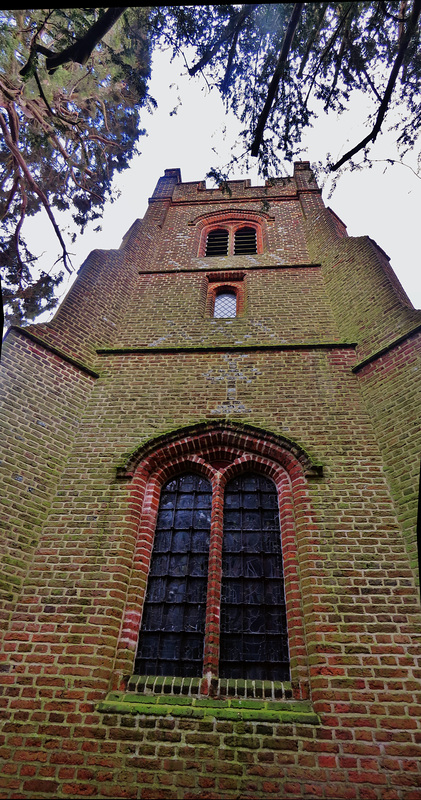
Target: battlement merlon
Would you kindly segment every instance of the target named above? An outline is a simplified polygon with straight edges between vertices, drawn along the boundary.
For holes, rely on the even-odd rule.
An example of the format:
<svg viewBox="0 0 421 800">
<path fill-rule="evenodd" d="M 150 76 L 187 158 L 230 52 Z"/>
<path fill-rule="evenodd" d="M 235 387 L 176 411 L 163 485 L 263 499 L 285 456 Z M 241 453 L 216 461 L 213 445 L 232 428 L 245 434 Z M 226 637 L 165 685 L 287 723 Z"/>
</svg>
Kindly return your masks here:
<svg viewBox="0 0 421 800">
<path fill-rule="evenodd" d="M 203 193 L 215 199 L 220 195 L 226 199 L 233 197 L 239 198 L 244 195 L 249 199 L 255 194 L 259 196 L 277 194 L 296 195 L 302 192 L 312 192 L 321 193 L 313 174 L 309 161 L 302 161 L 294 163 L 294 174 L 290 177 L 278 177 L 267 180 L 264 186 L 252 185 L 250 179 L 243 179 L 227 181 L 223 186 L 208 189 L 204 180 L 189 182 L 182 182 L 180 168 L 165 169 L 164 174 L 158 181 L 154 191 L 149 200 L 150 204 L 159 201 L 198 201 L 203 202 Z M 197 198 L 197 193 L 201 194 Z"/>
</svg>

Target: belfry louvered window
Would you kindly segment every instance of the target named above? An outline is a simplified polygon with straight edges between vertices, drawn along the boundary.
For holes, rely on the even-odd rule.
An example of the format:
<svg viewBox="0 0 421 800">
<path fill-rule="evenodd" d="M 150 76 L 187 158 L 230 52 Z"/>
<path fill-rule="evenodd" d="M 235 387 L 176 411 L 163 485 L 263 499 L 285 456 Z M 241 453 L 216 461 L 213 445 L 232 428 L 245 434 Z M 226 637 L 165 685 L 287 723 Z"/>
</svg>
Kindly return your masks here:
<svg viewBox="0 0 421 800">
<path fill-rule="evenodd" d="M 211 507 L 222 507 L 222 494 L 217 484 L 212 492 L 210 481 L 199 474 L 184 474 L 167 482 L 162 489 L 135 669 L 138 674 L 183 677 L 201 677 L 206 653 L 214 650 L 219 616 L 215 603 L 220 604 L 220 640 L 219 677 L 279 681 L 289 679 L 288 647 L 277 490 L 271 479 L 255 473 L 246 473 L 230 481 L 225 488 L 223 538 L 211 522 Z M 208 573 L 213 575 L 208 586 Z"/>
<path fill-rule="evenodd" d="M 237 297 L 235 291 L 225 290 L 216 295 L 214 306 L 214 318 L 232 318 L 236 317 L 237 309 Z"/>
<path fill-rule="evenodd" d="M 257 253 L 256 229 L 249 227 L 243 227 L 236 230 L 234 237 L 234 255 L 249 254 L 253 254 Z"/>
<path fill-rule="evenodd" d="M 228 253 L 229 233 L 227 229 L 218 228 L 218 229 L 210 231 L 207 237 L 206 246 L 206 256 L 226 256 Z"/>
<path fill-rule="evenodd" d="M 219 226 L 203 232 L 201 243 L 199 251 L 199 255 L 210 256 L 237 256 L 261 253 L 263 250 L 263 234 L 260 226 L 240 222 L 227 221 Z"/>
</svg>

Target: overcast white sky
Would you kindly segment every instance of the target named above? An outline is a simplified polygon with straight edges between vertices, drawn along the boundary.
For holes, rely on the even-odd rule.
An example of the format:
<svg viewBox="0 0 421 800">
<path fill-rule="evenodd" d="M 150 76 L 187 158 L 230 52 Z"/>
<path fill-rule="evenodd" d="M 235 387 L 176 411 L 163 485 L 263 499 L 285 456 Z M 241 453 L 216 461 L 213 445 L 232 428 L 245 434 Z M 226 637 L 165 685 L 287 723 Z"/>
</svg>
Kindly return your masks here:
<svg viewBox="0 0 421 800">
<path fill-rule="evenodd" d="M 157 181 L 166 168 L 180 167 L 183 181 L 203 180 L 210 167 L 224 165 L 229 159 L 231 147 L 239 127 L 237 121 L 226 114 L 217 91 L 209 92 L 199 75 L 194 79 L 180 77 L 179 70 L 183 68 L 181 60 L 170 65 L 168 52 L 154 57 L 150 94 L 157 100 L 159 108 L 151 114 L 142 111 L 141 124 L 149 133 L 140 140 L 141 154 L 133 159 L 130 169 L 118 176 L 116 183 L 121 192 L 120 199 L 106 208 L 103 221 L 103 231 L 96 233 L 87 232 L 70 246 L 75 273 L 92 249 L 118 248 L 125 233 L 135 219 L 143 216 Z M 392 138 L 382 136 L 372 154 L 379 160 L 371 169 L 348 173 L 341 178 L 332 196 L 328 198 L 328 185 L 323 192 L 324 202 L 334 210 L 347 226 L 349 235 L 356 236 L 368 234 L 390 255 L 392 265 L 414 306 L 421 309 L 421 271 L 419 243 L 421 201 L 421 180 L 407 167 L 399 165 L 385 169 L 384 157 L 395 157 Z M 354 104 L 356 113 L 349 116 L 322 115 L 306 137 L 306 151 L 298 159 L 317 163 L 329 150 L 336 159 L 366 134 L 366 129 L 360 126 L 359 101 Z M 31 243 L 37 252 L 45 252 L 43 267 L 48 272 L 58 253 L 57 242 L 48 221 L 39 216 L 28 223 L 27 232 L 31 228 Z M 255 171 L 232 177 L 250 177 L 253 183 L 260 182 Z M 176 115 L 169 115 L 177 104 L 179 94 L 183 100 Z M 59 294 L 63 297 L 69 286 L 67 279 Z M 224 141 L 221 131 L 225 123 L 229 132 Z M 406 161 L 415 168 L 415 157 Z"/>
</svg>

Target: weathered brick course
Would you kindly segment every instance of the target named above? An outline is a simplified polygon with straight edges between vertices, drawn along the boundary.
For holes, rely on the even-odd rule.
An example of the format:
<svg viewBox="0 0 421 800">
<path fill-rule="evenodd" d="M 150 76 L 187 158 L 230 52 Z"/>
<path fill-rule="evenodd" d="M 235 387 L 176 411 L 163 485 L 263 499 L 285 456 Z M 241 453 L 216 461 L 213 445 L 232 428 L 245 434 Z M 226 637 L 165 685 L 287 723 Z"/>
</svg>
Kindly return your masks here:
<svg viewBox="0 0 421 800">
<path fill-rule="evenodd" d="M 179 169 L 166 170 L 156 188 L 144 219 L 135 221 L 118 250 L 92 252 L 52 322 L 10 331 L 4 344 L 2 492 L 2 646 L 0 676 L 2 716 L 0 798 L 150 798 L 263 800 L 268 797 L 397 800 L 421 799 L 421 680 L 415 534 L 420 438 L 420 368 L 421 314 L 411 307 L 382 250 L 368 238 L 351 239 L 336 214 L 325 208 L 306 161 L 296 165 L 293 178 L 254 188 L 247 180 L 231 182 L 231 196 L 197 182 L 182 184 Z M 283 684 L 201 679 L 131 677 L 162 483 L 189 464 L 220 486 L 248 463 L 273 479 L 279 490 L 292 680 Z M 245 220 L 248 216 L 262 234 L 257 255 L 203 257 L 203 231 L 216 221 Z M 237 281 L 242 283 L 242 297 L 237 318 L 213 319 L 210 287 Z M 210 605 L 205 664 L 215 672 L 218 646 L 218 562 L 210 561 Z M 213 523 L 220 540 L 222 507 L 217 500 Z"/>
</svg>

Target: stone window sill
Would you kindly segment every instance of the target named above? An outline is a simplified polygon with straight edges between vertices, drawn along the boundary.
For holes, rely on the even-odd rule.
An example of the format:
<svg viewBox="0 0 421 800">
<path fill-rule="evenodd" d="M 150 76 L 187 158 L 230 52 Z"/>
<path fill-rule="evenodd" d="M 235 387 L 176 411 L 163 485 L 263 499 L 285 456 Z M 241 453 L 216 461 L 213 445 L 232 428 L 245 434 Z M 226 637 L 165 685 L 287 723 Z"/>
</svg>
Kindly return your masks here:
<svg viewBox="0 0 421 800">
<path fill-rule="evenodd" d="M 153 678 L 134 675 L 130 678 L 127 690 L 110 692 L 105 699 L 97 705 L 97 711 L 106 714 L 121 714 L 182 717 L 194 719 L 213 718 L 225 720 L 261 721 L 280 723 L 320 724 L 320 719 L 313 709 L 310 702 L 293 700 L 290 682 L 276 683 L 260 681 L 218 680 L 213 687 L 215 696 L 200 696 L 201 678 Z"/>
</svg>

